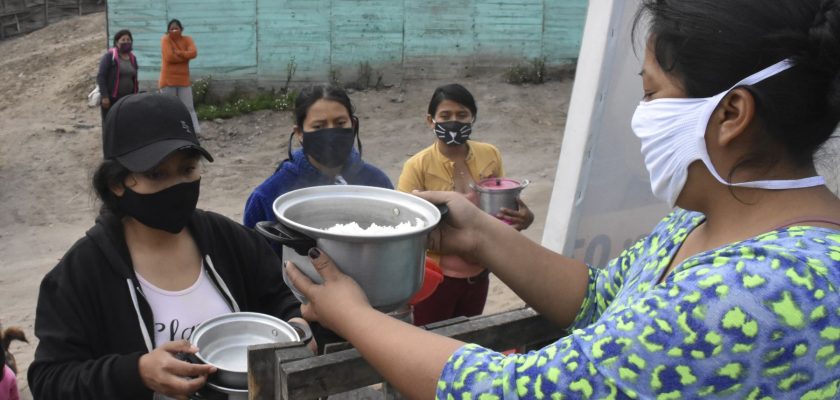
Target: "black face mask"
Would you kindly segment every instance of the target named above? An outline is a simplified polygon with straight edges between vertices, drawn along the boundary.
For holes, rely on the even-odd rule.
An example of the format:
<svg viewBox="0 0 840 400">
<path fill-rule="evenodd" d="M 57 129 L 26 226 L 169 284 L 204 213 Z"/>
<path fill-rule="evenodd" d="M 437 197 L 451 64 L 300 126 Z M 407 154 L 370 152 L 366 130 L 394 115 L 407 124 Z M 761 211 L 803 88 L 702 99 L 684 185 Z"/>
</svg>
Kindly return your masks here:
<svg viewBox="0 0 840 400">
<path fill-rule="evenodd" d="M 333 168 L 341 166 L 346 162 L 350 155 L 353 147 L 354 138 L 358 137 L 354 128 L 328 128 L 309 132 L 303 132 L 302 137 L 303 153 L 326 167 Z"/>
<path fill-rule="evenodd" d="M 177 184 L 158 192 L 147 194 L 139 194 L 127 187 L 122 197 L 117 197 L 118 205 L 121 211 L 149 227 L 166 231 L 174 234 L 179 232 L 185 227 L 196 207 L 199 195 L 200 179 L 195 181 Z"/>
<path fill-rule="evenodd" d="M 469 139 L 469 137 L 472 131 L 471 123 L 466 123 L 458 121 L 448 121 L 439 123 L 435 122 L 435 129 L 434 129 L 436 136 L 448 145 L 458 145 L 466 143 Z"/>
</svg>

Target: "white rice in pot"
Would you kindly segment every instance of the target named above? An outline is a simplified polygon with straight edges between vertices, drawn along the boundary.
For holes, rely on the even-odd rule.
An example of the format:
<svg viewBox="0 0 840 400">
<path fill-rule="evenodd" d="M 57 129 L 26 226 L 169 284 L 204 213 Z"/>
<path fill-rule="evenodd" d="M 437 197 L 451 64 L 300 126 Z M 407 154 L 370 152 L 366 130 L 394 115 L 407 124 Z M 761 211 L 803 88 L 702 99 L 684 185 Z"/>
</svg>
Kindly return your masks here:
<svg viewBox="0 0 840 400">
<path fill-rule="evenodd" d="M 399 233 L 427 226 L 421 218 L 416 218 L 416 222 L 414 225 L 409 221 L 403 222 L 395 226 L 381 226 L 373 223 L 367 228 L 363 228 L 356 221 L 345 224 L 337 224 L 324 230 L 327 232 L 345 235 L 350 235 L 357 236 L 391 234 Z"/>
</svg>

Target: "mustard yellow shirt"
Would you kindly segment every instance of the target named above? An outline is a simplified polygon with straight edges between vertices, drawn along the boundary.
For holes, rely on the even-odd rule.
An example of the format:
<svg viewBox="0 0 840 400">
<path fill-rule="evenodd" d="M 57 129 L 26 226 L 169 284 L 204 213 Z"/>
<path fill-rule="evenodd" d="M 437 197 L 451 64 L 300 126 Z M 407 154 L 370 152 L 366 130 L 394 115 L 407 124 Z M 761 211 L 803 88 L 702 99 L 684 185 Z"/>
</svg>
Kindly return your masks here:
<svg viewBox="0 0 840 400">
<path fill-rule="evenodd" d="M 453 191 L 455 187 L 454 174 L 454 163 L 439 151 L 437 142 L 419 152 L 406 161 L 398 181 L 397 190 L 404 192 L 415 190 Z M 468 152 L 466 159 L 466 164 L 473 180 L 477 182 L 483 179 L 494 177 L 503 177 L 504 173 L 500 151 L 494 145 L 471 140 L 467 142 Z"/>
<path fill-rule="evenodd" d="M 451 191 L 455 190 L 454 163 L 438 150 L 439 142 L 435 141 L 432 145 L 420 151 L 405 162 L 397 186 L 397 190 L 409 193 L 414 190 Z M 500 152 L 494 145 L 471 140 L 467 142 L 468 152 L 465 161 L 472 179 L 477 182 L 487 178 L 505 176 Z M 470 263 L 456 256 L 443 256 L 438 253 L 429 251 L 428 256 L 435 260 L 440 266 L 444 275 L 457 278 L 465 278 L 477 275 L 484 269 L 481 265 Z"/>
</svg>

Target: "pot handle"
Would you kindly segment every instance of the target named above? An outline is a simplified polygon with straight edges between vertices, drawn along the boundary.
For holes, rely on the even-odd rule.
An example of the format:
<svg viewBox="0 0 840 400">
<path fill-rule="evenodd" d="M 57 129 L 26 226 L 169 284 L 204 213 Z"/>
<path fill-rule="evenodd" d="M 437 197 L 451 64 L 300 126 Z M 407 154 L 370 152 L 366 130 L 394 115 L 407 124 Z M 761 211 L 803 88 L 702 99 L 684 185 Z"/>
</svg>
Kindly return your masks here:
<svg viewBox="0 0 840 400">
<path fill-rule="evenodd" d="M 520 191 L 522 190 L 530 184 L 530 180 L 529 179 L 525 179 L 521 181 L 521 185 L 519 189 Z"/>
<path fill-rule="evenodd" d="M 298 322 L 289 321 L 289 323 L 292 327 L 298 334 L 302 343 L 307 344 L 313 339 L 313 335 L 311 330 L 309 326 L 302 324 Z"/>
<path fill-rule="evenodd" d="M 448 214 L 449 210 L 448 206 L 445 204 L 436 204 L 435 206 L 437 207 L 440 213 L 441 219 L 447 214 Z"/>
<path fill-rule="evenodd" d="M 269 239 L 280 243 L 295 250 L 296 253 L 302 256 L 307 256 L 310 249 L 316 246 L 316 240 L 290 228 L 277 221 L 261 221 L 256 224 L 255 230 L 263 236 Z"/>
</svg>

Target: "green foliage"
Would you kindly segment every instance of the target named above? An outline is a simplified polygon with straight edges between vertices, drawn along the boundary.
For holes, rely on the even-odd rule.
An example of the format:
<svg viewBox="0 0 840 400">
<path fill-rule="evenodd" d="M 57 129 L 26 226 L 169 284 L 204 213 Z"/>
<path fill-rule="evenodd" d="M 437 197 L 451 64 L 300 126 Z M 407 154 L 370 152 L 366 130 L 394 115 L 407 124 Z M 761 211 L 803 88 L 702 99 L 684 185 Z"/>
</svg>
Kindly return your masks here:
<svg viewBox="0 0 840 400">
<path fill-rule="evenodd" d="M 195 105 L 196 104 L 203 104 L 209 102 L 207 97 L 211 83 L 212 77 L 208 75 L 192 82 L 192 92 Z"/>
<path fill-rule="evenodd" d="M 505 72 L 505 78 L 508 83 L 515 84 L 533 83 L 538 84 L 544 83 L 546 74 L 546 63 L 545 58 L 542 57 L 533 59 L 529 64 L 518 64 L 513 66 Z"/>
<path fill-rule="evenodd" d="M 283 91 L 278 93 L 273 90 L 269 91 L 262 91 L 252 95 L 245 94 L 238 90 L 234 90 L 225 100 L 215 104 L 200 104 L 196 103 L 196 113 L 199 119 L 204 120 L 210 120 L 219 118 L 224 119 L 260 110 L 288 111 L 293 107 L 296 96 L 296 92 L 292 91 Z"/>
</svg>

